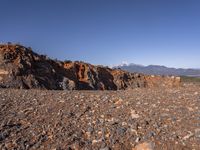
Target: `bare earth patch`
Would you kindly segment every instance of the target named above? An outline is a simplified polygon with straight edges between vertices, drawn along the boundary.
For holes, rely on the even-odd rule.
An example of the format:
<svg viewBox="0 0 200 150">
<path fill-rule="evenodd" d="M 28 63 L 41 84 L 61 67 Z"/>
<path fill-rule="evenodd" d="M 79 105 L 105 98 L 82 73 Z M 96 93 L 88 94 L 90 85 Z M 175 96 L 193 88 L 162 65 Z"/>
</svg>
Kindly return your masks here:
<svg viewBox="0 0 200 150">
<path fill-rule="evenodd" d="M 137 150 L 142 149 L 146 150 L 175 149 L 200 149 L 200 86 L 196 85 L 185 85 L 184 87 L 176 88 L 154 88 L 148 89 L 144 88 L 131 90 L 119 91 L 59 91 L 37 90 L 26 90 L 4 89 L 0 89 L 0 149 L 37 149 L 58 150 L 73 149 L 77 150 L 81 149 L 88 150 L 98 149 L 103 150 L 108 150 L 112 149 L 117 150 Z"/>
</svg>

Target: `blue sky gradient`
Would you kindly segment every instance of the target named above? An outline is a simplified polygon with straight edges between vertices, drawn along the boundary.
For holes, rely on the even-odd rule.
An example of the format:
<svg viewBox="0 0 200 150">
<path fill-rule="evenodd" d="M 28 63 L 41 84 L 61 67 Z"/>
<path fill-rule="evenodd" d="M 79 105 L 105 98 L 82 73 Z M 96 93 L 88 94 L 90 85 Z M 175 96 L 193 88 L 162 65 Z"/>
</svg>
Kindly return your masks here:
<svg viewBox="0 0 200 150">
<path fill-rule="evenodd" d="M 148 65 L 152 64 L 165 65 L 171 67 L 200 68 L 200 63 L 199 59 L 200 53 L 200 0 L 0 0 L 1 5 L 0 14 L 1 21 L 0 26 L 0 42 L 18 42 L 26 46 L 30 46 L 38 53 L 46 54 L 51 57 L 63 60 L 80 60 L 95 64 L 111 65 L 115 64 L 119 64 L 123 61 L 139 64 Z"/>
</svg>

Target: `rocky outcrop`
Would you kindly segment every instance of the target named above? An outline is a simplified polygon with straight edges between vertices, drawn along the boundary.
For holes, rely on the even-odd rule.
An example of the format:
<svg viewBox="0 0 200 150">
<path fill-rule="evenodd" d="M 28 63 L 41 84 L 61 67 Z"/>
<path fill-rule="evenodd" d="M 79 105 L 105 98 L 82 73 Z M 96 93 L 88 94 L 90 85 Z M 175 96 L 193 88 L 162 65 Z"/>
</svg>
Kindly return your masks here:
<svg viewBox="0 0 200 150">
<path fill-rule="evenodd" d="M 37 88 L 44 89 L 67 90 L 114 90 L 131 89 L 139 87 L 169 86 L 178 86 L 180 83 L 180 77 L 172 77 L 150 76 L 134 73 L 130 73 L 122 70 L 116 69 L 111 69 L 107 67 L 99 66 L 95 66 L 87 63 L 81 62 L 75 61 L 77 62 L 65 61 L 65 62 L 53 60 L 43 55 L 39 55 L 34 52 L 29 48 L 16 44 L 5 44 L 0 46 L 0 87 L 5 88 L 23 88 L 28 89 Z"/>
<path fill-rule="evenodd" d="M 1 78 L 0 85 L 1 87 L 22 88 L 35 88 L 56 89 L 60 89 L 58 83 L 62 80 L 62 76 L 60 72 L 64 71 L 64 70 L 60 64 L 52 60 L 45 57 L 46 56 L 36 54 L 32 50 L 22 46 L 18 45 L 0 45 L 0 68 L 2 73 L 0 74 Z"/>
</svg>

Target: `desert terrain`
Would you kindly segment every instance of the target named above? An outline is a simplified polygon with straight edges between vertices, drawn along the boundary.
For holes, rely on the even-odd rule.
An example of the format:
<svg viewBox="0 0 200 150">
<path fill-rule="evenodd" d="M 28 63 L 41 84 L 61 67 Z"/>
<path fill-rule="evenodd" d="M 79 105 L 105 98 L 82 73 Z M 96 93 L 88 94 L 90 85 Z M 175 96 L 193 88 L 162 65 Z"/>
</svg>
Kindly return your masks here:
<svg viewBox="0 0 200 150">
<path fill-rule="evenodd" d="M 27 149 L 68 150 L 119 150 L 149 150 L 153 149 L 158 150 L 162 149 L 164 150 L 173 149 L 196 150 L 200 149 L 199 143 L 200 141 L 200 114 L 199 110 L 200 106 L 200 86 L 187 83 L 179 87 L 171 88 L 138 88 L 129 90 L 107 91 L 68 91 L 46 90 L 3 89 L 0 89 L 0 149 L 4 150 L 17 149 Z"/>
<path fill-rule="evenodd" d="M 83 62 L 77 61 L 62 61 L 50 59 L 46 56 L 35 53 L 31 48 L 27 48 L 21 45 L 8 43 L 0 46 L 0 149 L 5 150 L 92 150 L 144 150 L 199 149 L 200 135 L 200 85 L 191 82 L 197 80 L 172 76 L 147 75 L 136 72 L 132 73 L 119 69 L 114 69 L 103 66 L 97 66 Z"/>
<path fill-rule="evenodd" d="M 0 12 L 1 23 L 0 30 L 0 150 L 200 150 L 200 33 L 200 0 L 94 0 L 0 0 L 1 7 Z"/>
</svg>

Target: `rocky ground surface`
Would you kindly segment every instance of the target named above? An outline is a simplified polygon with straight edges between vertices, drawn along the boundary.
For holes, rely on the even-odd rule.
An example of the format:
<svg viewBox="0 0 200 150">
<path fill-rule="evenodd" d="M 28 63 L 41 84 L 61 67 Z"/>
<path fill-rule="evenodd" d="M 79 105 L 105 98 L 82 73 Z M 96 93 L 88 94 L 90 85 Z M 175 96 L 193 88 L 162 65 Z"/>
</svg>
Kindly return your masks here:
<svg viewBox="0 0 200 150">
<path fill-rule="evenodd" d="M 52 150 L 77 150 L 81 149 L 86 150 L 150 150 L 154 149 L 159 150 L 163 149 L 176 150 L 200 150 L 200 86 L 196 85 L 187 85 L 177 88 L 144 88 L 121 91 L 59 91 L 37 90 L 7 89 L 0 89 L 0 150 L 10 150 L 14 149 L 19 150 L 31 149 Z"/>
</svg>

